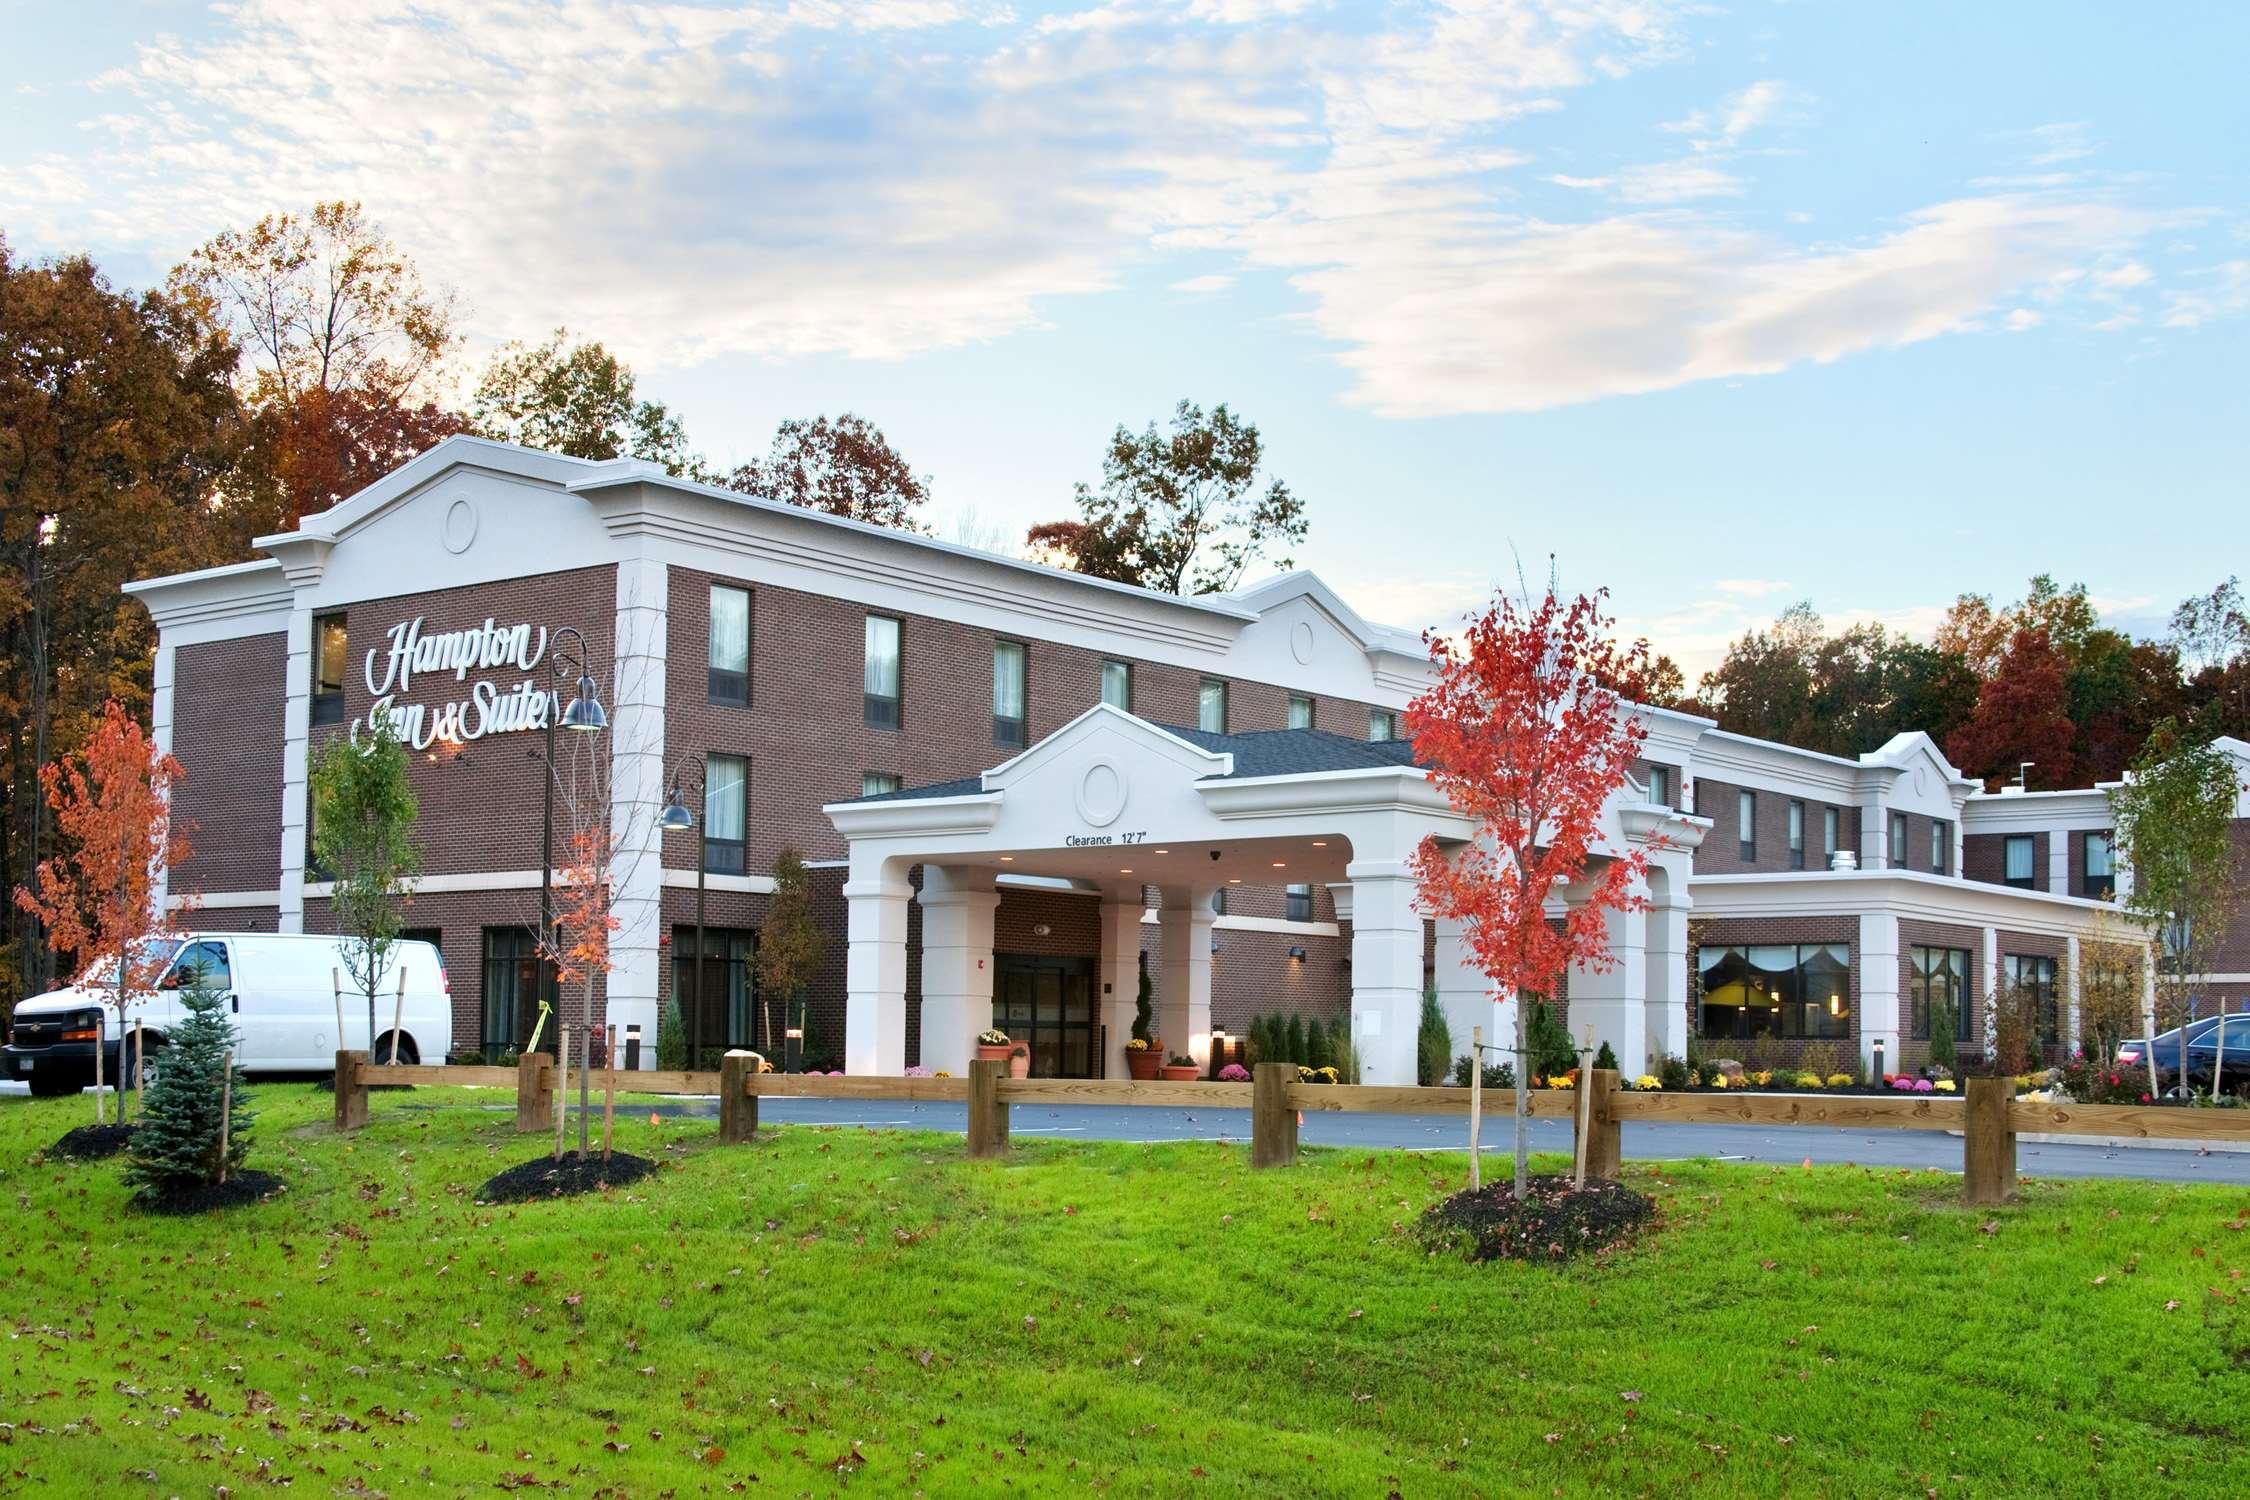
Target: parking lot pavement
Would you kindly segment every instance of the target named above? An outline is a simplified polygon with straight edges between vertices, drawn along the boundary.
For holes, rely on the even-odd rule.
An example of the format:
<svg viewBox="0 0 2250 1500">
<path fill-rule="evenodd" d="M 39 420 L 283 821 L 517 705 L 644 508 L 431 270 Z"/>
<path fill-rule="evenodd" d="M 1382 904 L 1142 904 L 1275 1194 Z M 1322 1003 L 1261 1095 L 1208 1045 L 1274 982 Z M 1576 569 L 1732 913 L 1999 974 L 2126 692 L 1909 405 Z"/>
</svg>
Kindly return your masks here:
<svg viewBox="0 0 2250 1500">
<path fill-rule="evenodd" d="M 1623 1155 L 1636 1161 L 1710 1159 L 1772 1165 L 1831 1164 L 1962 1170 L 1960 1137 L 1937 1131 L 1852 1131 L 1839 1129 L 1626 1123 L 1620 1128 Z M 1251 1124 L 1246 1110 L 1105 1106 L 1015 1106 L 1010 1109 L 1010 1135 L 1148 1142 L 1191 1140 L 1247 1141 Z M 2250 1154 L 2018 1142 L 2017 1162 L 2022 1175 L 2250 1184 Z M 1466 1152 L 1465 1122 L 1459 1117 L 1305 1113 L 1300 1139 L 1305 1145 Z M 767 1099 L 759 1104 L 763 1122 L 964 1131 L 966 1111 L 960 1104 Z M 1544 1119 L 1529 1122 L 1533 1151 L 1568 1152 L 1571 1128 L 1563 1121 Z M 1482 1145 L 1487 1154 L 1512 1152 L 1512 1122 L 1488 1117 Z M 715 1099 L 657 1106 L 660 1112 L 715 1116 Z"/>
</svg>

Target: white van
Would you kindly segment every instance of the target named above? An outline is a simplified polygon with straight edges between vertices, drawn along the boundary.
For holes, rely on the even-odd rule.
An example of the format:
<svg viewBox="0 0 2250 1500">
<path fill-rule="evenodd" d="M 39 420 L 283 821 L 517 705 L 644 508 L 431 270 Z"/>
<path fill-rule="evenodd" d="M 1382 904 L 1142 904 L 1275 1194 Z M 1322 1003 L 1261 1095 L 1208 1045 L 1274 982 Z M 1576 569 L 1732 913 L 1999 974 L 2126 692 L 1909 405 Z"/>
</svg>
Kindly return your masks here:
<svg viewBox="0 0 2250 1500">
<path fill-rule="evenodd" d="M 163 1036 L 184 1014 L 177 995 L 186 971 L 197 965 L 226 998 L 230 1019 L 238 1033 L 237 1062 L 247 1074 L 331 1070 L 338 1049 L 368 1046 L 367 998 L 353 989 L 343 950 L 350 940 L 337 937 L 232 933 L 195 933 L 164 941 L 173 949 L 154 995 L 129 1008 L 125 1030 L 138 1020 L 150 1061 L 157 1062 Z M 94 1046 L 104 1046 L 104 1078 L 114 1081 L 121 1044 L 103 975 L 111 966 L 97 963 L 70 986 L 25 999 L 14 1010 L 8 1044 L 0 1050 L 0 1074 L 26 1081 L 35 1095 L 75 1092 L 93 1081 Z M 452 1008 L 443 961 L 433 944 L 399 940 L 391 948 L 376 1007 L 374 1060 L 389 1063 L 395 1013 L 400 1063 L 442 1063 L 451 1047 Z M 343 975 L 341 1041 L 338 1034 L 336 975 Z"/>
</svg>

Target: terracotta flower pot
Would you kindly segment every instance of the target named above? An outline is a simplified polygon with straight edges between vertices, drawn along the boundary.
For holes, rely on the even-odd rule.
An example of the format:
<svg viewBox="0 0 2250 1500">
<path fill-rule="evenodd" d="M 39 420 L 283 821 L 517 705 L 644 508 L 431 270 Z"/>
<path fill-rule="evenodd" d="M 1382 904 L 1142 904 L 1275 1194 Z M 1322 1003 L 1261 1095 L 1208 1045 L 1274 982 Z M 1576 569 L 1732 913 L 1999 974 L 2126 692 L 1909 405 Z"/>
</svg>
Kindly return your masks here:
<svg viewBox="0 0 2250 1500">
<path fill-rule="evenodd" d="M 978 1044 L 975 1049 L 976 1060 L 995 1061 L 1007 1061 L 1012 1053 L 1009 1045 L 992 1045 Z"/>
<path fill-rule="evenodd" d="M 1136 1081 L 1150 1081 L 1156 1079 L 1162 1064 L 1162 1055 L 1151 1049 L 1128 1050 L 1126 1054 L 1129 1076 Z"/>
<path fill-rule="evenodd" d="M 1176 1082 L 1195 1081 L 1200 1077 L 1201 1069 L 1195 1065 L 1178 1066 L 1166 1064 L 1161 1067 L 1161 1076 L 1163 1080 Z"/>
<path fill-rule="evenodd" d="M 1010 1076 L 1016 1079 L 1028 1078 L 1031 1060 L 1026 1049 L 1011 1054 L 1008 1059 Z"/>
</svg>

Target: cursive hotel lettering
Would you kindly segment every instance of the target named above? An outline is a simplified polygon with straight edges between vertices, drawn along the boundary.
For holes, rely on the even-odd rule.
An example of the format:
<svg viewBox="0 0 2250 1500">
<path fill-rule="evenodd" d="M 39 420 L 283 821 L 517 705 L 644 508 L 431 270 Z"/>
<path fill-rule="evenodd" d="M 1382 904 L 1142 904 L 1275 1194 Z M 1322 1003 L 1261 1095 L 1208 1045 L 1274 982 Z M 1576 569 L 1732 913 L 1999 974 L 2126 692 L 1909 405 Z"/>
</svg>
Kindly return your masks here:
<svg viewBox="0 0 2250 1500">
<path fill-rule="evenodd" d="M 467 682 L 472 672 L 533 671 L 545 656 L 548 629 L 522 623 L 504 626 L 491 619 L 469 629 L 424 634 L 422 616 L 395 625 L 386 634 L 386 646 L 368 651 L 362 673 L 373 699 L 369 716 L 387 719 L 402 742 L 419 752 L 439 743 L 463 743 L 495 734 L 544 729 L 554 708 L 554 697 L 527 677 L 511 688 L 480 677 L 466 698 L 438 704 L 401 703 L 399 697 L 411 690 L 415 673 L 451 673 L 455 682 Z"/>
</svg>

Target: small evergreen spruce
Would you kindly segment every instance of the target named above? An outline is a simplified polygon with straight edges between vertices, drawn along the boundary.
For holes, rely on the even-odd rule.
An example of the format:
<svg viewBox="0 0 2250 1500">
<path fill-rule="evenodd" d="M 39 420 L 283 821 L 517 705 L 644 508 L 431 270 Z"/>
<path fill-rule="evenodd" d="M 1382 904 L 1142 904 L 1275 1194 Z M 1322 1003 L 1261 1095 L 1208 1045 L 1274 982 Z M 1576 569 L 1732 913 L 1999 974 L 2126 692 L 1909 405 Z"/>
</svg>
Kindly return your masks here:
<svg viewBox="0 0 2250 1500">
<path fill-rule="evenodd" d="M 247 1155 L 253 1118 L 240 1069 L 233 1069 L 226 1150 L 221 1155 L 220 1140 L 225 1064 L 239 1037 L 224 1011 L 223 994 L 195 969 L 178 995 L 185 1017 L 171 1030 L 142 1102 L 141 1120 L 133 1136 L 125 1176 L 144 1203 L 222 1183 Z"/>
<path fill-rule="evenodd" d="M 1292 1013 L 1288 1019 L 1283 1048 L 1286 1055 L 1284 1060 L 1303 1067 L 1308 1054 L 1307 1039 L 1301 1014 Z"/>
<path fill-rule="evenodd" d="M 1568 1072 L 1577 1066 L 1577 1057 L 1566 1028 L 1544 1000 L 1535 1000 L 1528 1024 L 1527 1049 L 1530 1053 L 1532 1072 L 1543 1077 L 1555 1076 Z"/>
<path fill-rule="evenodd" d="M 1617 1059 L 1609 1043 L 1605 1041 L 1599 1045 L 1593 1065 L 1596 1070 L 1618 1071 Z"/>
<path fill-rule="evenodd" d="M 1423 1086 L 1433 1086 L 1444 1081 L 1454 1048 L 1448 1020 L 1438 997 L 1435 986 L 1425 986 L 1422 997 L 1417 1044 L 1417 1082 Z"/>
<path fill-rule="evenodd" d="M 688 1053 L 687 1038 L 676 998 L 668 998 L 660 1014 L 656 1044 L 657 1068 L 666 1071 L 685 1071 L 688 1067 Z"/>
</svg>

